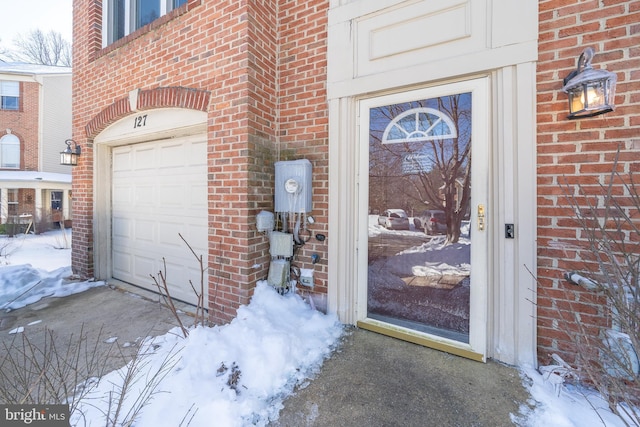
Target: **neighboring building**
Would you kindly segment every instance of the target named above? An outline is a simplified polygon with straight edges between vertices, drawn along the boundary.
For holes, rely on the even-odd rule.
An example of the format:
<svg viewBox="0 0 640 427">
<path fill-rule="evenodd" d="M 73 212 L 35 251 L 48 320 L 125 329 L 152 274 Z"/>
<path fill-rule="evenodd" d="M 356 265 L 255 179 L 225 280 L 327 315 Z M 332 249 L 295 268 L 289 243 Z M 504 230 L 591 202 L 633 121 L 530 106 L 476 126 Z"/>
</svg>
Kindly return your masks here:
<svg viewBox="0 0 640 427">
<path fill-rule="evenodd" d="M 60 165 L 60 153 L 66 147 L 64 141 L 71 137 L 71 68 L 20 63 L 0 62 L 0 219 L 5 228 L 4 233 L 20 231 L 13 226 L 18 223 L 22 231 L 28 230 L 38 232 L 60 224 L 69 226 L 71 219 L 71 171 L 69 167 Z"/>
<path fill-rule="evenodd" d="M 295 253 L 295 264 L 313 271 L 313 288 L 300 288 L 317 306 L 339 315 L 341 321 L 479 360 L 491 358 L 515 365 L 536 364 L 553 352 L 570 353 L 565 336 L 553 328 L 553 298 L 537 298 L 538 290 L 573 287 L 562 276 L 575 254 L 556 249 L 555 242 L 577 236 L 576 227 L 563 219 L 570 213 L 557 209 L 559 177 L 566 174 L 578 181 L 583 173 L 597 180 L 611 167 L 610 157 L 621 143 L 626 164 L 638 161 L 638 96 L 638 53 L 633 36 L 639 13 L 637 2 L 613 2 L 610 6 L 581 2 L 488 0 L 412 1 L 333 0 L 234 2 L 192 0 L 144 2 L 118 10 L 116 0 L 74 0 L 73 138 L 83 149 L 78 166 L 73 169 L 73 270 L 80 276 L 126 282 L 153 289 L 149 276 L 162 270 L 165 258 L 173 296 L 195 303 L 189 280 L 199 284 L 199 265 L 177 234 L 182 235 L 206 264 L 205 306 L 216 323 L 230 321 L 239 305 L 248 303 L 257 281 L 267 278 L 271 256 L 268 235 L 256 230 L 256 216 L 261 210 L 274 211 L 275 162 L 306 158 L 312 165 L 312 223 L 293 221 L 289 230 L 304 232 L 306 242 Z M 415 209 L 429 201 L 420 192 L 442 188 L 448 206 L 460 206 L 459 222 L 471 213 L 465 244 L 458 244 L 472 273 L 449 273 L 435 283 L 422 273 L 398 272 L 401 263 L 380 263 L 402 251 L 405 241 L 384 242 L 369 232 L 369 213 L 392 208 Z M 568 122 L 562 82 L 586 45 L 596 47 L 595 65 L 619 74 L 618 110 L 597 118 Z M 404 316 L 413 292 L 431 292 L 434 297 Z M 459 154 L 459 162 L 437 162 L 443 152 Z M 393 296 L 393 302 L 374 299 L 379 288 Z M 395 206 L 371 206 L 373 199 Z M 289 186 L 291 198 L 300 190 Z"/>
</svg>

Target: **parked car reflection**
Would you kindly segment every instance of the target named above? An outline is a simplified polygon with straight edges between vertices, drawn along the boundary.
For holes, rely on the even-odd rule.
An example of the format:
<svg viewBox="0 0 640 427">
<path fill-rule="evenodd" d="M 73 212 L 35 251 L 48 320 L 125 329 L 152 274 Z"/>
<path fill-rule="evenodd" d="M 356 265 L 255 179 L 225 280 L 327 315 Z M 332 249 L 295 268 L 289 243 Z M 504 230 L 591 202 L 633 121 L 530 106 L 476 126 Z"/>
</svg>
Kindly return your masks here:
<svg viewBox="0 0 640 427">
<path fill-rule="evenodd" d="M 415 230 L 423 230 L 428 235 L 439 234 L 443 234 L 447 232 L 445 212 L 439 210 L 426 210 L 413 219 Z"/>
<path fill-rule="evenodd" d="M 393 230 L 401 230 L 399 229 L 408 230 L 410 229 L 409 219 L 405 211 L 401 209 L 386 209 L 378 218 L 378 224 L 388 229 Z"/>
</svg>

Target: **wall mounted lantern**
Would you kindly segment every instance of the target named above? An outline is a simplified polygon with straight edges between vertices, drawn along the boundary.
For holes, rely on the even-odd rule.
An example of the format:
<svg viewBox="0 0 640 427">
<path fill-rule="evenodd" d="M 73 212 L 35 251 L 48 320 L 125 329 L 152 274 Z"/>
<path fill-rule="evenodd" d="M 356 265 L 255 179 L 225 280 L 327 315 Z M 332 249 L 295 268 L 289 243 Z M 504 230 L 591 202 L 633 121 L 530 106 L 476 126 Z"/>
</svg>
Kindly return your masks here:
<svg viewBox="0 0 640 427">
<path fill-rule="evenodd" d="M 60 152 L 60 164 L 63 165 L 76 166 L 78 161 L 78 157 L 80 156 L 81 152 L 81 148 L 75 141 L 71 139 L 67 139 L 64 143 L 68 146 L 64 151 Z M 71 148 L 71 144 L 75 145 L 73 149 Z"/>
<path fill-rule="evenodd" d="M 594 54 L 594 50 L 590 47 L 585 49 L 578 59 L 577 69 L 571 72 L 563 81 L 563 91 L 568 94 L 569 106 L 570 113 L 568 119 L 576 119 L 595 116 L 601 114 L 613 111 L 614 107 L 614 103 L 615 89 L 617 78 L 616 74 L 605 70 L 594 70 L 590 64 Z"/>
</svg>

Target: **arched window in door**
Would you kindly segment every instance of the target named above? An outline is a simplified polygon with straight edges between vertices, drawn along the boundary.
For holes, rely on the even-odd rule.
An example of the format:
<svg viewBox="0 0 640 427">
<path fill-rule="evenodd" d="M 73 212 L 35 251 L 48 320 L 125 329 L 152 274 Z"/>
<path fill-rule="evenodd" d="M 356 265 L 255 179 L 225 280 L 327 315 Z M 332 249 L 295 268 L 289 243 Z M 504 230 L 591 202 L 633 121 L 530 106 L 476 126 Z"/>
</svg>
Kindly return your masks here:
<svg viewBox="0 0 640 427">
<path fill-rule="evenodd" d="M 10 133 L 9 133 L 0 138 L 0 168 L 17 169 L 20 167 L 20 141 L 18 137 Z"/>
<path fill-rule="evenodd" d="M 423 107 L 409 109 L 395 117 L 387 126 L 384 132 L 382 139 L 382 144 L 410 142 L 427 141 L 440 139 L 455 138 L 457 135 L 456 127 L 451 118 L 446 114 L 433 108 Z"/>
</svg>

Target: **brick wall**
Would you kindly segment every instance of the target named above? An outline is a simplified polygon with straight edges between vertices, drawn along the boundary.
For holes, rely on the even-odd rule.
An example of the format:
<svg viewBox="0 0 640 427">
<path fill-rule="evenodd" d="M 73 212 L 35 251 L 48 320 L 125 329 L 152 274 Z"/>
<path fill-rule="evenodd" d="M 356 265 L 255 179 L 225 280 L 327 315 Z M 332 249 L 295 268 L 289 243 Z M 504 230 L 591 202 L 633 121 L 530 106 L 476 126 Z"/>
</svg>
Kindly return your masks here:
<svg viewBox="0 0 640 427">
<path fill-rule="evenodd" d="M 269 258 L 267 237 L 255 231 L 255 215 L 262 209 L 273 210 L 274 162 L 280 159 L 308 157 L 314 164 L 314 207 L 321 224 L 318 230 L 326 230 L 327 128 L 324 85 L 327 1 L 293 3 L 274 0 L 258 2 L 219 2 L 191 0 L 179 9 L 105 48 L 101 49 L 101 2 L 93 0 L 74 0 L 74 24 L 73 137 L 84 147 L 79 165 L 73 169 L 74 224 L 72 268 L 79 276 L 91 277 L 93 273 L 92 211 L 93 207 L 93 149 L 87 125 L 134 89 L 181 87 L 206 91 L 210 94 L 208 111 L 209 247 L 209 277 L 210 313 L 213 320 L 223 322 L 231 320 L 238 305 L 247 303 L 257 280 L 266 278 Z M 319 252 L 324 260 L 323 247 L 311 247 L 301 255 L 308 260 L 310 251 Z M 326 270 L 319 277 L 319 290 L 326 290 Z M 321 23 L 315 32 L 305 27 Z"/>
<path fill-rule="evenodd" d="M 316 240 L 315 235 L 320 233 L 328 236 L 328 107 L 326 99 L 327 50 L 327 14 L 329 2 L 325 0 L 310 0 L 302 2 L 280 2 L 280 11 L 279 90 L 279 122 L 280 160 L 286 160 L 290 157 L 309 159 L 313 167 L 313 193 L 312 204 L 315 223 L 309 227 L 312 236 L 299 252 L 297 259 L 300 266 L 304 268 L 314 268 L 314 292 L 320 296 L 327 294 L 327 243 Z M 319 262 L 313 266 L 310 261 L 313 254 L 319 255 Z"/>
<path fill-rule="evenodd" d="M 21 146 L 20 170 L 38 170 L 38 147 L 39 137 L 38 133 L 39 115 L 39 93 L 40 85 L 35 82 L 20 82 L 20 105 L 18 111 L 4 110 L 0 110 L 0 137 L 4 136 L 9 128 L 20 140 Z"/>
<path fill-rule="evenodd" d="M 537 71 L 538 104 L 537 115 L 538 137 L 538 319 L 538 358 L 546 365 L 552 353 L 557 353 L 571 361 L 577 349 L 567 333 L 577 331 L 576 317 L 580 318 L 587 333 L 598 336 L 598 326 L 609 323 L 603 300 L 592 293 L 569 283 L 563 279 L 563 272 L 574 270 L 585 272 L 597 269 L 585 247 L 585 236 L 576 222 L 564 194 L 576 195 L 582 204 L 587 200 L 579 196 L 577 186 L 581 187 L 591 200 L 601 192 L 600 184 L 607 185 L 617 148 L 621 150 L 621 163 L 618 169 L 623 172 L 640 170 L 640 1 L 597 0 L 583 1 L 546 0 L 539 2 L 539 59 Z M 566 95 L 561 91 L 563 78 L 576 67 L 578 57 L 586 47 L 595 48 L 592 66 L 616 73 L 618 80 L 615 111 L 601 116 L 571 121 L 567 119 L 568 103 Z M 622 192 L 620 186 L 613 191 Z"/>
</svg>

